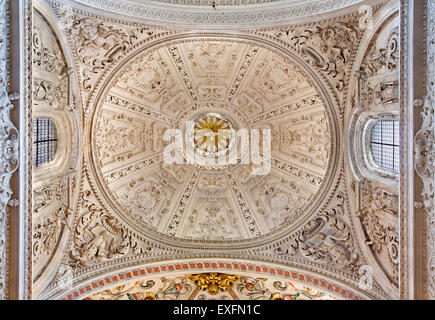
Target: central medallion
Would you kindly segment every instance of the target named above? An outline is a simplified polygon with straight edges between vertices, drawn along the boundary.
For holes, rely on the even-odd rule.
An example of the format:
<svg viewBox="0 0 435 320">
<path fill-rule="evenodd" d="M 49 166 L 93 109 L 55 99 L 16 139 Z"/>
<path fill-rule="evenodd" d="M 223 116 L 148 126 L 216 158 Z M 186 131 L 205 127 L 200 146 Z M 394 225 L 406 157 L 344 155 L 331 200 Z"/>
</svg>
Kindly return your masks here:
<svg viewBox="0 0 435 320">
<path fill-rule="evenodd" d="M 208 113 L 201 116 L 194 121 L 193 133 L 195 149 L 205 156 L 216 156 L 224 154 L 228 151 L 231 145 L 231 141 L 234 135 L 234 127 L 229 119 L 220 114 L 214 113 Z"/>
</svg>

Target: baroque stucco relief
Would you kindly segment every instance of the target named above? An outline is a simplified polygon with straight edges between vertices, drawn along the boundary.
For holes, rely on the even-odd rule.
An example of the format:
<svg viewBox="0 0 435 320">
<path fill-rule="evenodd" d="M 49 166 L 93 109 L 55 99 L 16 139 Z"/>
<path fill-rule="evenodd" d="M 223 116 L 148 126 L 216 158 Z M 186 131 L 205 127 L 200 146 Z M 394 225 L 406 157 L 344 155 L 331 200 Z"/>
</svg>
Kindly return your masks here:
<svg viewBox="0 0 435 320">
<path fill-rule="evenodd" d="M 398 92 L 399 82 L 399 35 L 398 26 L 399 20 L 397 14 L 392 14 L 376 21 L 369 41 L 372 45 L 361 51 L 361 64 L 355 67 L 354 89 L 355 95 L 350 104 L 349 127 L 350 168 L 355 174 L 350 186 L 355 197 L 352 205 L 356 213 L 357 229 L 365 243 L 364 250 L 368 249 L 367 256 L 373 268 L 379 270 L 374 273 L 381 283 L 398 297 L 399 277 L 399 192 L 398 186 L 399 175 L 377 168 L 369 152 L 370 144 L 370 129 L 377 120 L 399 120 L 399 96 Z"/>
<path fill-rule="evenodd" d="M 357 13 L 312 25 L 298 25 L 284 28 L 222 34 L 214 33 L 195 34 L 105 19 L 50 1 L 51 6 L 65 30 L 65 37 L 73 54 L 75 75 L 80 89 L 76 99 L 82 110 L 80 127 L 84 128 L 81 178 L 71 185 L 78 195 L 69 225 L 71 233 L 60 263 L 62 268 L 43 292 L 42 296 L 55 296 L 66 267 L 75 282 L 89 271 L 103 270 L 109 266 L 118 267 L 129 261 L 175 256 L 201 256 L 203 247 L 223 255 L 231 247 L 235 256 L 242 254 L 255 259 L 277 259 L 284 264 L 307 265 L 333 277 L 358 285 L 360 268 L 367 263 L 361 252 L 348 207 L 348 192 L 344 186 L 341 133 L 343 129 L 344 106 L 353 59 L 363 33 L 358 24 L 361 15 Z M 272 170 L 268 176 L 252 176 L 250 166 L 206 167 L 191 165 L 166 165 L 161 157 L 165 144 L 162 137 L 167 128 L 183 128 L 185 121 L 208 112 L 220 112 L 238 127 L 272 129 Z M 53 87 L 46 83 L 39 83 L 34 93 L 46 106 L 56 108 L 55 104 L 62 100 L 47 93 Z M 369 293 L 377 297 L 388 296 L 375 282 Z"/>
<path fill-rule="evenodd" d="M 343 298 L 293 281 L 284 281 L 278 278 L 257 277 L 250 275 L 237 275 L 218 273 L 203 273 L 201 274 L 192 274 L 168 277 L 155 278 L 147 280 L 137 281 L 125 284 L 96 293 L 84 299 L 87 300 L 339 300 Z"/>
<path fill-rule="evenodd" d="M 305 79 L 297 67 L 271 51 L 241 42 L 204 40 L 200 41 L 193 40 L 142 54 L 120 72 L 109 91 L 100 111 L 98 109 L 92 148 L 95 154 L 97 173 L 105 186 L 104 191 L 108 193 L 124 217 L 173 237 L 188 237 L 208 240 L 225 239 L 245 239 L 269 233 L 282 224 L 295 222 L 317 193 L 327 172 L 330 155 L 330 129 L 326 111 L 317 91 Z M 225 114 L 240 128 L 273 128 L 275 138 L 279 140 L 272 150 L 272 172 L 265 176 L 253 176 L 249 165 L 240 165 L 206 168 L 193 165 L 165 164 L 162 154 L 164 148 L 163 133 L 167 128 L 183 128 L 185 121 L 208 112 L 219 112 Z M 276 117 L 272 112 L 292 104 L 296 110 L 290 109 Z M 259 109 L 249 111 L 241 99 L 246 99 Z M 178 63 L 187 73 L 182 76 L 172 68 Z M 243 80 L 237 78 L 240 68 L 248 68 Z M 192 83 L 194 92 L 186 88 L 186 83 Z M 151 159 L 143 165 L 144 159 Z"/>
</svg>

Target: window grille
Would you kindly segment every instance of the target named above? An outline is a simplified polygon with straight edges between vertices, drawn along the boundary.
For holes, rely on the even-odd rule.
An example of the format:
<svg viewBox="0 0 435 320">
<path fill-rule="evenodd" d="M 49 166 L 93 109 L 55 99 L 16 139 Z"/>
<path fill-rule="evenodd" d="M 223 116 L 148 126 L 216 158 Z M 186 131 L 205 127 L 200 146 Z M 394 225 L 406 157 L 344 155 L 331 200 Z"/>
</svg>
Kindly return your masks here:
<svg viewBox="0 0 435 320">
<path fill-rule="evenodd" d="M 399 121 L 393 120 L 388 121 L 377 121 L 371 130 L 371 151 L 373 159 L 376 165 L 387 171 L 397 173 L 399 172 L 399 163 L 400 155 L 399 157 L 400 147 L 399 142 L 400 136 Z"/>
<path fill-rule="evenodd" d="M 48 163 L 52 161 L 56 152 L 57 144 L 57 138 L 55 126 L 54 122 L 50 119 L 46 118 L 37 118 L 34 122 L 34 165 L 37 167 L 43 164 Z"/>
</svg>

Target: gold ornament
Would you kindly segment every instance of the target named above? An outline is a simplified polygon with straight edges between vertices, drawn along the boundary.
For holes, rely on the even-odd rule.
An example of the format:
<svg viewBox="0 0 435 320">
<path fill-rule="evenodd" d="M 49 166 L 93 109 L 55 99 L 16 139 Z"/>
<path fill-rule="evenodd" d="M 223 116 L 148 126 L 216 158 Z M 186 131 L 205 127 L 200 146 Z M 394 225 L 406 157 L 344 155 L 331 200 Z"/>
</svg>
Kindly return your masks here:
<svg viewBox="0 0 435 320">
<path fill-rule="evenodd" d="M 229 288 L 233 286 L 234 282 L 241 277 L 237 275 L 230 275 L 219 273 L 204 273 L 200 274 L 187 275 L 187 278 L 195 282 L 196 285 L 203 291 L 209 290 L 208 291 L 210 295 L 216 295 L 218 292 L 220 290 L 224 292 Z"/>
<path fill-rule="evenodd" d="M 229 145 L 231 137 L 231 130 L 232 128 L 229 122 L 217 115 L 206 115 L 196 121 L 194 128 L 194 138 L 196 147 L 206 152 L 210 152 L 215 153 L 226 149 Z"/>
</svg>

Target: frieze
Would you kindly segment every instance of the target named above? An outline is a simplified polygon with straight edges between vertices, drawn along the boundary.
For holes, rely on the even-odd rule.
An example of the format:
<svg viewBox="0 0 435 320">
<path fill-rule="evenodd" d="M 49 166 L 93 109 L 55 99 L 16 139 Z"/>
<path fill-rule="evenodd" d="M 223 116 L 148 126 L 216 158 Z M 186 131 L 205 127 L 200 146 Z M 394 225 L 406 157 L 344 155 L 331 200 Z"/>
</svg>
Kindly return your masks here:
<svg viewBox="0 0 435 320">
<path fill-rule="evenodd" d="M 94 116 L 104 118 L 107 111 L 122 110 L 107 121 L 91 128 L 90 105 L 86 106 L 89 112 L 84 119 L 83 127 L 91 129 L 88 136 L 96 139 L 90 144 L 86 141 L 85 147 L 89 149 L 101 144 L 101 138 L 95 130 L 104 128 L 111 130 L 110 121 L 124 121 L 133 127 L 135 115 L 142 115 L 170 127 L 182 128 L 185 120 L 205 110 L 214 110 L 228 114 L 247 127 L 272 121 L 310 107 L 325 109 L 322 96 L 316 91 L 297 99 L 298 88 L 315 90 L 310 81 L 294 83 L 289 80 L 295 70 L 282 64 L 277 53 L 263 69 L 258 59 L 266 49 L 262 46 L 245 45 L 247 50 L 241 58 L 230 56 L 233 72 L 223 87 L 218 77 L 210 77 L 200 84 L 178 42 L 161 48 L 167 49 L 169 60 L 163 53 L 158 61 L 162 69 L 153 65 L 146 74 L 133 66 L 135 84 L 127 78 L 111 92 L 99 86 L 113 66 L 122 68 L 125 57 L 160 32 L 150 27 L 112 21 L 74 11 L 71 16 L 64 15 L 64 21 L 68 21 L 69 37 L 76 53 L 80 70 L 80 84 L 86 97 L 96 88 L 106 93 L 100 100 L 106 109 L 101 115 L 97 105 Z M 248 224 L 249 237 L 254 238 L 263 234 L 262 226 L 256 219 L 258 206 L 250 208 L 250 192 L 263 180 L 246 178 L 247 186 L 240 187 L 236 170 L 216 169 L 189 167 L 189 171 L 194 170 L 190 180 L 176 167 L 164 167 L 161 153 L 136 156 L 134 152 L 121 152 L 123 147 L 139 150 L 145 144 L 160 153 L 163 146 L 153 142 L 162 136 L 163 130 L 147 127 L 139 136 L 121 127 L 118 131 L 114 130 L 104 157 L 96 151 L 96 158 L 111 166 L 105 167 L 100 184 L 93 170 L 89 171 L 90 186 L 82 190 L 83 202 L 76 223 L 68 261 L 77 271 L 94 270 L 149 253 L 137 240 L 145 235 L 133 235 L 131 224 L 124 224 L 111 212 L 110 203 L 119 201 L 113 194 L 103 197 L 100 188 L 104 183 L 117 188 L 125 183 L 132 187 L 122 200 L 131 205 L 125 209 L 135 211 L 152 226 L 159 218 L 163 226 L 167 222 L 167 234 L 156 233 L 157 242 L 176 237 L 195 209 L 206 211 L 210 220 L 202 223 L 204 235 L 210 234 L 207 229 L 224 231 L 211 225 L 215 220 L 219 222 L 220 214 L 226 215 L 234 225 L 238 221 Z M 359 32 L 350 24 L 334 23 L 329 28 L 313 27 L 294 40 L 299 54 L 331 80 L 338 91 L 345 92 L 347 71 L 352 61 L 352 54 L 358 42 Z M 299 257 L 336 270 L 357 268 L 359 256 L 352 247 L 354 239 L 348 224 L 341 216 L 342 207 L 338 206 L 316 218 L 297 239 Z M 272 159 L 274 175 L 281 174 L 288 178 L 285 188 L 272 183 L 263 187 L 262 211 L 274 210 L 278 212 L 273 222 L 277 227 L 283 222 L 279 214 L 290 208 L 284 204 L 284 195 L 291 200 L 295 179 L 304 189 L 318 190 L 326 180 L 324 175 L 301 169 L 295 162 L 296 156 L 287 163 L 278 159 Z M 231 209 L 223 199 L 221 204 L 214 198 L 205 204 L 194 199 L 203 172 L 225 173 L 237 207 Z M 323 162 L 325 173 L 331 168 L 328 150 L 336 145 L 326 145 L 326 152 L 308 156 L 298 155 L 298 162 L 309 162 L 310 157 Z M 220 58 L 221 46 L 226 45 L 224 40 L 218 42 L 217 51 L 202 50 L 205 63 L 214 62 L 206 66 L 224 65 L 213 60 Z M 289 133 L 284 143 L 298 144 L 302 151 L 303 141 Z M 329 128 L 328 110 L 321 115 L 323 122 L 311 122 Z M 258 107 L 260 98 L 271 103 L 262 114 Z M 186 187 L 168 201 L 172 192 L 187 180 Z M 162 103 L 144 103 L 154 95 L 162 97 Z M 42 97 L 49 86 L 39 84 L 40 91 L 35 90 L 38 97 Z M 250 101 L 252 108 L 244 110 L 237 107 L 244 101 Z M 324 146 L 317 131 L 313 132 L 312 138 Z M 263 89 L 262 97 L 251 94 L 257 88 Z M 243 90 L 244 83 L 252 80 L 250 90 Z M 180 81 L 184 92 L 175 91 Z M 195 41 L 187 41 L 182 45 L 193 46 Z M 248 281 L 246 285 L 261 286 L 261 281 L 255 284 Z M 154 168 L 158 175 L 152 176 L 149 169 Z M 104 205 L 96 198 L 109 199 Z M 324 53 L 320 50 L 323 45 L 329 48 Z M 308 42 L 304 42 L 304 36 L 312 37 Z M 96 160 L 85 156 L 85 162 Z M 181 242 L 180 251 L 187 250 Z M 325 128 L 325 140 L 330 138 Z M 252 69 L 257 73 L 248 77 Z M 137 94 L 142 89 L 148 94 Z M 281 77 L 286 80 L 281 83 L 277 81 Z M 277 284 L 276 290 L 285 286 Z M 292 99 L 296 102 L 289 103 L 286 99 Z M 277 103 L 280 98 L 286 103 Z M 333 46 L 340 46 L 336 52 Z M 170 72 L 172 78 L 165 78 Z M 223 96 L 227 101 L 221 102 Z"/>
<path fill-rule="evenodd" d="M 145 6 L 138 4 L 121 4 L 113 0 L 102 2 L 98 0 L 76 0 L 77 4 L 82 4 L 117 13 L 121 12 L 126 15 L 133 15 L 145 19 L 149 19 L 149 22 L 160 22 L 166 24 L 171 24 L 177 27 L 186 28 L 193 27 L 196 25 L 206 26 L 212 28 L 216 28 L 223 24 L 227 25 L 233 28 L 239 28 L 254 25 L 260 23 L 282 23 L 292 18 L 304 17 L 324 13 L 356 4 L 361 0 L 339 0 L 332 2 L 328 2 L 323 0 L 318 3 L 314 4 L 309 1 L 283 7 L 280 1 L 276 1 L 263 3 L 260 8 L 254 6 L 250 7 L 242 5 L 223 5 L 228 10 L 216 12 L 212 5 L 206 6 L 197 6 L 197 3 L 192 3 L 186 2 L 186 7 L 185 11 L 174 10 L 169 4 L 155 2 Z M 221 1 L 221 3 L 226 3 L 226 1 Z M 255 4 L 250 1 L 249 4 Z M 201 8 L 201 12 L 197 11 Z"/>
<path fill-rule="evenodd" d="M 0 301 L 8 297 L 7 287 L 8 263 L 9 259 L 8 254 L 8 237 L 9 219 L 8 215 L 10 211 L 8 206 L 14 202 L 10 202 L 14 191 L 10 184 L 11 179 L 13 174 L 17 171 L 19 163 L 19 156 L 18 152 L 20 135 L 17 129 L 11 120 L 10 112 L 14 107 L 9 96 L 8 90 L 9 82 L 9 18 L 7 1 L 1 1 L 0 4 L 0 97 L 0 143 L 1 147 L 0 152 L 0 231 Z"/>
</svg>

